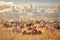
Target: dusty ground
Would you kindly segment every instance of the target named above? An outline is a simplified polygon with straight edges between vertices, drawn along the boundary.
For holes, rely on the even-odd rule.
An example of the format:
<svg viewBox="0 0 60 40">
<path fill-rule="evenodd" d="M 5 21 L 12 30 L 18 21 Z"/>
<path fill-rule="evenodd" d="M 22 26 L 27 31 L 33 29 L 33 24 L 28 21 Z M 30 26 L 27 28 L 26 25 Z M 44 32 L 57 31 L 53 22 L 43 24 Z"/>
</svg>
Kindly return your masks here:
<svg viewBox="0 0 60 40">
<path fill-rule="evenodd" d="M 1 27 L 0 28 L 0 40 L 60 40 L 60 31 L 58 30 L 53 31 L 47 30 L 43 33 L 40 35 L 24 35 L 23 37 L 22 33 L 14 32 L 12 30 Z"/>
</svg>

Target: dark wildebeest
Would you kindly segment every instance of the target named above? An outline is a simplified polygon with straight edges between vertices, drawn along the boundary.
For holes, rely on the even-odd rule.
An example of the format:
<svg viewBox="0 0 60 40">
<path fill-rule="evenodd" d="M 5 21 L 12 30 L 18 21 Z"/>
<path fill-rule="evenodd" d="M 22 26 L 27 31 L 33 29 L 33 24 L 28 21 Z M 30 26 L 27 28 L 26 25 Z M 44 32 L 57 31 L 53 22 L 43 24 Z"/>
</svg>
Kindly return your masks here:
<svg viewBox="0 0 60 40">
<path fill-rule="evenodd" d="M 41 21 L 37 21 L 35 22 L 39 24 L 40 22 Z"/>
<path fill-rule="evenodd" d="M 39 30 L 33 29 L 35 30 L 24 30 L 22 31 L 23 35 L 27 34 L 25 35 L 32 35 L 30 34 L 34 35 L 38 35 L 42 33 L 40 30 Z"/>
<path fill-rule="evenodd" d="M 14 27 L 13 31 L 19 32 L 23 29 L 21 28 L 24 28 L 24 24 L 19 22 L 20 23 L 15 24 Z"/>
<path fill-rule="evenodd" d="M 17 32 L 20 33 L 21 32 L 21 28 L 18 26 L 17 26 L 13 28 L 13 32 Z"/>
<path fill-rule="evenodd" d="M 42 33 L 40 30 L 34 29 L 32 31 L 33 36 L 34 35 L 38 35 Z"/>
<path fill-rule="evenodd" d="M 47 23 L 46 25 L 46 29 L 53 31 L 55 28 L 54 28 L 52 23 Z"/>
<path fill-rule="evenodd" d="M 53 27 L 57 29 L 60 29 L 60 24 L 56 23 L 58 24 L 54 24 Z"/>
<path fill-rule="evenodd" d="M 57 29 L 60 29 L 60 21 L 54 21 L 53 23 L 53 27 Z"/>
<path fill-rule="evenodd" d="M 32 34 L 32 30 L 25 30 L 21 32 L 23 33 L 21 34 L 26 35 L 31 35 Z"/>
<path fill-rule="evenodd" d="M 19 23 L 18 25 L 20 28 L 24 28 L 24 24 L 23 23 Z"/>
<path fill-rule="evenodd" d="M 8 27 L 12 27 L 11 26 L 8 21 L 8 24 L 6 21 L 3 25 L 3 27 L 10 28 Z"/>
<path fill-rule="evenodd" d="M 25 25 L 27 26 L 31 26 L 35 24 L 33 22 L 29 22 Z"/>
</svg>

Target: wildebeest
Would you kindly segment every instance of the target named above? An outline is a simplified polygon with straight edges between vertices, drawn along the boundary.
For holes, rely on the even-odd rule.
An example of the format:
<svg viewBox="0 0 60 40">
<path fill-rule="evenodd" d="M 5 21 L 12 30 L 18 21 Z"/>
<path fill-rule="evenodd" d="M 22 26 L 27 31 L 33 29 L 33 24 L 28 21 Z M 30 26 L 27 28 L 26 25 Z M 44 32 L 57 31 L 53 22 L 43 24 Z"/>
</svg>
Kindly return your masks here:
<svg viewBox="0 0 60 40">
<path fill-rule="evenodd" d="M 46 29 L 53 31 L 55 28 L 54 28 L 52 23 L 47 23 L 46 25 Z"/>
<path fill-rule="evenodd" d="M 37 21 L 35 22 L 39 24 L 40 22 L 41 21 Z"/>
<path fill-rule="evenodd" d="M 56 29 L 60 29 L 60 21 L 54 21 L 53 23 L 53 27 Z"/>
<path fill-rule="evenodd" d="M 18 25 L 20 28 L 24 28 L 24 24 L 23 23 L 19 23 Z"/>
<path fill-rule="evenodd" d="M 17 33 L 21 32 L 21 28 L 18 26 L 17 26 L 13 28 L 13 32 L 19 32 Z"/>
<path fill-rule="evenodd" d="M 23 30 L 22 33 L 24 35 L 28 35 L 32 34 L 32 30 Z"/>
<path fill-rule="evenodd" d="M 24 35 L 38 35 L 42 33 L 40 30 L 23 30 L 22 33 Z"/>
<path fill-rule="evenodd" d="M 32 30 L 32 34 L 38 35 L 42 33 L 41 30 L 37 30 L 36 28 Z"/>
<path fill-rule="evenodd" d="M 60 24 L 56 23 L 58 24 L 54 24 L 53 27 L 56 29 L 60 29 Z"/>
<path fill-rule="evenodd" d="M 3 27 L 9 28 L 10 26 L 11 28 L 11 23 L 10 25 L 8 21 L 8 24 L 6 21 L 3 25 Z"/>
<path fill-rule="evenodd" d="M 33 22 L 29 22 L 25 24 L 27 25 L 25 26 L 31 26 L 35 24 Z"/>
</svg>

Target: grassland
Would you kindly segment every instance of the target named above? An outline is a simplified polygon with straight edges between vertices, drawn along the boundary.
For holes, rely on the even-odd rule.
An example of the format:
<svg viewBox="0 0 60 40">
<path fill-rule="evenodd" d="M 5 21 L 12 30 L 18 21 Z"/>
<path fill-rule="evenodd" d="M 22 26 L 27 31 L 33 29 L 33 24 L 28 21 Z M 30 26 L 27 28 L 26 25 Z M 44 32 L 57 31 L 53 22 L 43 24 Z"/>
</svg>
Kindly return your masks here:
<svg viewBox="0 0 60 40">
<path fill-rule="evenodd" d="M 10 29 L 4 28 L 0 25 L 0 40 L 60 40 L 60 30 L 55 30 L 53 31 L 47 30 L 40 35 L 25 35 L 23 36 L 21 32 L 14 32 Z"/>
</svg>

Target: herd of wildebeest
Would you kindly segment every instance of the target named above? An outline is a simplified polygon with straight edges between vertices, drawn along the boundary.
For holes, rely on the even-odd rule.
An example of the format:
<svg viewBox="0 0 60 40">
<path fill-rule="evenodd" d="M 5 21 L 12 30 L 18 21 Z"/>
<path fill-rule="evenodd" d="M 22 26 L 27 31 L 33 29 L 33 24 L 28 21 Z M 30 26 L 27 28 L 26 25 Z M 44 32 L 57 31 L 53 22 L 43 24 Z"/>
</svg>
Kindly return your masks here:
<svg viewBox="0 0 60 40">
<path fill-rule="evenodd" d="M 25 35 L 25 34 L 33 34 L 33 35 L 36 35 L 36 34 L 42 34 L 42 31 L 37 29 L 37 28 L 46 28 L 47 30 L 49 29 L 49 30 L 52 30 L 52 31 L 56 29 L 58 30 L 60 29 L 60 20 L 55 20 L 53 22 L 50 22 L 50 21 L 44 21 L 44 20 L 40 20 L 38 21 L 36 20 L 36 21 L 27 21 L 27 22 L 19 21 L 18 19 L 17 21 L 9 21 L 9 20 L 7 21 L 7 20 L 2 20 L 0 22 L 1 25 L 3 26 L 3 27 L 8 29 L 8 28 L 13 28 L 13 30 L 12 30 L 13 32 L 21 32 L 22 34 Z M 25 28 L 26 28 L 26 29 Z M 25 29 L 25 30 L 24 30 Z"/>
</svg>

